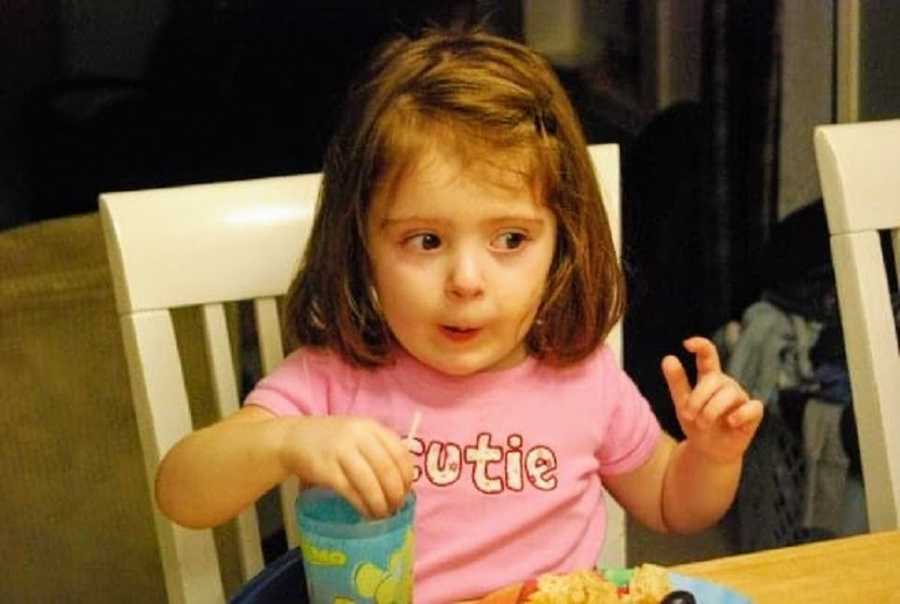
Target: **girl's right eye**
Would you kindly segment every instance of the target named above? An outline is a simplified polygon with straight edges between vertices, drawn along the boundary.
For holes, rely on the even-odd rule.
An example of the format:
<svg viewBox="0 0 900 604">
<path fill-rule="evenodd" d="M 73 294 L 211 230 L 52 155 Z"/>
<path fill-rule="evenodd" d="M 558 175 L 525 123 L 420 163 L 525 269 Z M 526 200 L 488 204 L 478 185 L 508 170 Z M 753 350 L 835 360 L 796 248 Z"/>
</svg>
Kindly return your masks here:
<svg viewBox="0 0 900 604">
<path fill-rule="evenodd" d="M 428 251 L 436 249 L 440 247 L 441 243 L 440 237 L 432 233 L 423 233 L 411 237 L 406 240 L 408 244 L 411 244 L 424 251 Z"/>
</svg>

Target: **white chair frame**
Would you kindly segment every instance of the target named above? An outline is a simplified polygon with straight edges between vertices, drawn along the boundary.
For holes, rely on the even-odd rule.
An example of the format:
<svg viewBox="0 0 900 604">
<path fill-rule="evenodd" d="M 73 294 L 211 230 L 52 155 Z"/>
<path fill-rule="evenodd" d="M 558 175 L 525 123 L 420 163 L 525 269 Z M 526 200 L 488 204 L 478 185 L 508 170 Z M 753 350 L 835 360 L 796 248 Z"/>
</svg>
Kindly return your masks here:
<svg viewBox="0 0 900 604">
<path fill-rule="evenodd" d="M 888 260 L 900 269 L 900 120 L 818 126 L 814 135 L 816 155 L 830 235 L 832 254 L 861 455 L 869 530 L 900 529 L 900 358 L 879 231 L 890 230 L 894 257 Z"/>
<path fill-rule="evenodd" d="M 152 495 L 158 463 L 171 446 L 194 429 L 170 311 L 178 307 L 199 306 L 202 310 L 207 351 L 218 414 L 225 417 L 238 409 L 240 402 L 225 317 L 224 303 L 253 300 L 263 372 L 270 372 L 284 357 L 276 299 L 285 294 L 296 271 L 310 230 L 322 177 L 317 174 L 278 177 L 104 194 L 100 195 L 100 211 L 106 240 L 148 484 Z M 152 505 L 169 601 L 175 603 L 219 603 L 226 600 L 212 531 L 187 529 L 174 524 L 160 513 L 154 501 Z M 608 144 L 588 147 L 598 174 L 616 245 L 620 251 L 620 174 L 618 145 Z M 241 570 L 245 581 L 260 571 L 263 563 L 256 510 L 252 507 L 237 518 Z M 625 567 L 625 517 L 620 507 L 609 497 L 607 543 L 601 559 L 605 566 Z M 293 510 L 298 484 L 293 479 L 280 487 L 283 518 L 290 547 L 296 546 L 297 533 Z M 622 362 L 622 332 L 618 324 L 607 340 Z"/>
</svg>

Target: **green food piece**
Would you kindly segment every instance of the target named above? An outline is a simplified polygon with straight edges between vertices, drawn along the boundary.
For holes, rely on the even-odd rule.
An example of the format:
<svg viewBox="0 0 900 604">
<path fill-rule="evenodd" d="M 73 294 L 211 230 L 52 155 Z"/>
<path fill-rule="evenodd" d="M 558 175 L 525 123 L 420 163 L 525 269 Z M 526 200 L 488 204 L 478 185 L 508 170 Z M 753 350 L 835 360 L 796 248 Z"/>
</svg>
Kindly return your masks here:
<svg viewBox="0 0 900 604">
<path fill-rule="evenodd" d="M 617 569 L 603 569 L 603 577 L 608 581 L 614 584 L 618 587 L 627 587 L 632 579 L 634 573 L 634 569 L 621 568 Z"/>
</svg>

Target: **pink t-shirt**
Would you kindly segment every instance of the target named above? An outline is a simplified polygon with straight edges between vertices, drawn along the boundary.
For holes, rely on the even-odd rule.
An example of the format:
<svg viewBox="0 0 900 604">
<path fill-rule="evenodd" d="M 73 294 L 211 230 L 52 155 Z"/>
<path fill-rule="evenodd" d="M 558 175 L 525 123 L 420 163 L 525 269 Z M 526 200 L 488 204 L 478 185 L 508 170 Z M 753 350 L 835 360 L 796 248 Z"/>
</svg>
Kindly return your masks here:
<svg viewBox="0 0 900 604">
<path fill-rule="evenodd" d="M 606 521 L 602 477 L 634 470 L 649 458 L 661 429 L 646 400 L 616 363 L 609 349 L 603 346 L 582 363 L 567 369 L 550 368 L 531 358 L 514 368 L 462 378 L 443 375 L 402 352 L 394 365 L 376 370 L 354 369 L 329 352 L 303 350 L 294 352 L 249 394 L 246 401 L 265 407 L 277 415 L 351 415 L 375 418 L 404 437 L 416 409 L 423 413 L 413 449 L 416 462 L 416 529 L 415 602 L 427 604 L 473 599 L 497 588 L 547 572 L 562 572 L 594 566 L 604 538 Z"/>
</svg>

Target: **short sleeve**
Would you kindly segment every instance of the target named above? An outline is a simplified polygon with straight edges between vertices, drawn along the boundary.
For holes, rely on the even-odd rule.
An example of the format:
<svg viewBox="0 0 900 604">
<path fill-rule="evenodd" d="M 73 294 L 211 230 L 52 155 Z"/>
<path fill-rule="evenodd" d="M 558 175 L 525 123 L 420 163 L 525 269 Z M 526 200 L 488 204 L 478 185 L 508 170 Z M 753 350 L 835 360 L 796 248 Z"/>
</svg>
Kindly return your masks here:
<svg viewBox="0 0 900 604">
<path fill-rule="evenodd" d="M 610 351 L 606 350 L 598 358 L 605 384 L 603 390 L 607 399 L 604 404 L 609 411 L 604 436 L 597 453 L 601 475 L 614 475 L 628 472 L 637 468 L 649 459 L 657 443 L 661 433 L 661 427 L 649 404 L 631 379 L 616 363 Z"/>
<path fill-rule="evenodd" d="M 352 387 L 355 382 L 348 367 L 333 354 L 305 349 L 299 349 L 292 353 L 272 372 L 258 382 L 254 388 L 245 398 L 245 405 L 255 405 L 265 408 L 277 416 L 304 415 L 328 415 L 342 412 L 337 407 L 344 405 L 350 400 Z"/>
</svg>

